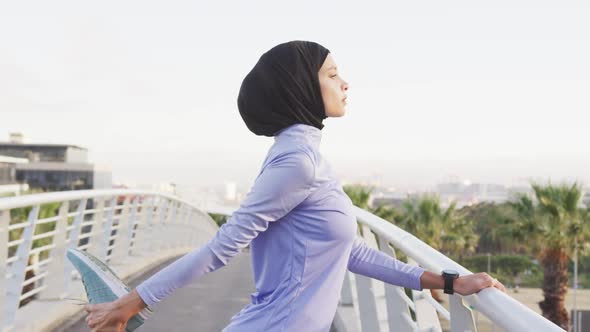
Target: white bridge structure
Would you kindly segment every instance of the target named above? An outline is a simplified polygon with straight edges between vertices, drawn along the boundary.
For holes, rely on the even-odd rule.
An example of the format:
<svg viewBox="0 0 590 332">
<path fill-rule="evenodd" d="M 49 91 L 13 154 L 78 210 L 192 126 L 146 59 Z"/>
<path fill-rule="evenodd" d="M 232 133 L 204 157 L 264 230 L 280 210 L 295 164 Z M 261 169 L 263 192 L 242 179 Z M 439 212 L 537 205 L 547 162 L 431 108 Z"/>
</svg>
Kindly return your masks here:
<svg viewBox="0 0 590 332">
<path fill-rule="evenodd" d="M 110 264 L 121 278 L 131 278 L 167 259 L 184 254 L 204 244 L 214 235 L 218 228 L 208 213 L 231 215 L 234 209 L 220 206 L 198 207 L 177 197 L 155 192 L 120 189 L 116 190 L 88 190 L 35 194 L 0 199 L 0 331 L 53 331 L 66 320 L 82 311 L 82 307 L 70 304 L 66 298 L 86 298 L 79 277 L 65 257 L 66 249 L 74 247 L 87 250 Z M 429 290 L 419 291 L 409 290 L 359 275 L 347 272 L 333 328 L 336 332 L 437 331 L 449 330 L 453 332 L 478 331 L 476 315 L 483 315 L 495 325 L 497 331 L 565 331 L 506 294 L 490 287 L 470 296 L 448 295 L 448 310 L 431 297 Z M 438 274 L 445 268 L 456 269 L 462 276 L 471 272 L 407 232 L 365 210 L 355 207 L 360 232 L 367 244 L 392 256 L 402 252 L 409 264 L 417 264 Z"/>
</svg>

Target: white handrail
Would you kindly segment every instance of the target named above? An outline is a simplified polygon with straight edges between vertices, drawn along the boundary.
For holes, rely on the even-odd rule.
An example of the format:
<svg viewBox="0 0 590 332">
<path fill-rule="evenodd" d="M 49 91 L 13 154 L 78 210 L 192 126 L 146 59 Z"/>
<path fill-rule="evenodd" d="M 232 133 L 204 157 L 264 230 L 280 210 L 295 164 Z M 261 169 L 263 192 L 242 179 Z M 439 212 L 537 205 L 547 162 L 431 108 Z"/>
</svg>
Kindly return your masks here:
<svg viewBox="0 0 590 332">
<path fill-rule="evenodd" d="M 123 189 L 106 190 L 86 190 L 46 193 L 0 198 L 0 289 L 7 290 L 0 292 L 0 331 L 10 331 L 15 324 L 17 313 L 23 307 L 19 305 L 22 300 L 31 300 L 34 295 L 46 300 L 59 300 L 65 295 L 81 296 L 78 294 L 68 294 L 71 290 L 72 276 L 76 274 L 65 258 L 66 249 L 72 247 L 91 250 L 93 254 L 108 262 L 114 261 L 127 262 L 133 252 L 134 257 L 143 256 L 152 257 L 154 253 L 164 252 L 176 255 L 180 252 L 187 252 L 211 237 L 218 228 L 215 222 L 209 215 L 188 202 L 171 195 L 150 191 Z M 11 210 L 30 207 L 31 211 L 23 222 L 11 226 Z M 39 213 L 46 203 L 59 203 L 57 214 L 41 219 Z M 56 228 L 39 234 L 36 225 L 54 223 Z M 20 237 L 9 242 L 9 233 Z M 34 271 L 34 276 L 28 277 L 30 271 Z M 41 239 L 46 243 L 33 242 Z M 63 319 L 62 316 L 49 319 Z"/>
<path fill-rule="evenodd" d="M 487 288 L 475 294 L 463 297 L 474 309 L 482 313 L 499 326 L 509 331 L 565 331 L 558 326 L 511 297 L 495 288 Z M 426 269 L 436 273 L 441 273 L 443 269 L 453 269 L 458 271 L 461 275 L 472 274 L 472 272 L 428 245 L 413 235 L 385 220 L 367 211 L 355 206 L 354 210 L 360 223 L 365 224 L 379 236 L 383 238 L 417 262 Z"/>
<path fill-rule="evenodd" d="M 147 196 L 159 196 L 164 198 L 171 199 L 184 204 L 191 205 L 191 204 L 177 197 L 168 194 L 152 191 L 128 189 L 105 189 L 101 190 L 79 190 L 60 192 L 52 192 L 2 198 L 0 198 L 0 210 L 10 209 L 49 203 L 56 202 L 60 202 L 72 200 L 78 200 L 86 198 L 96 198 L 108 196 L 140 195 Z"/>
</svg>

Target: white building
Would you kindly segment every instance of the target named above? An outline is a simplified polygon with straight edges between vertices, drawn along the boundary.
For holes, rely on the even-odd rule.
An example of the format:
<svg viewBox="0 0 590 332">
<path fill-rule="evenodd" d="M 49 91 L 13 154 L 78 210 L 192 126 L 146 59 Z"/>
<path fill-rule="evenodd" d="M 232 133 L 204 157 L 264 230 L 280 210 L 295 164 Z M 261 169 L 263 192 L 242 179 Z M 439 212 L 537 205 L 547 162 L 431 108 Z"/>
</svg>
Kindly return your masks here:
<svg viewBox="0 0 590 332">
<path fill-rule="evenodd" d="M 21 184 L 17 183 L 16 176 L 16 164 L 24 164 L 28 163 L 28 160 L 23 158 L 18 158 L 0 155 L 0 196 L 20 195 L 21 192 L 28 190 L 28 184 Z"/>
</svg>

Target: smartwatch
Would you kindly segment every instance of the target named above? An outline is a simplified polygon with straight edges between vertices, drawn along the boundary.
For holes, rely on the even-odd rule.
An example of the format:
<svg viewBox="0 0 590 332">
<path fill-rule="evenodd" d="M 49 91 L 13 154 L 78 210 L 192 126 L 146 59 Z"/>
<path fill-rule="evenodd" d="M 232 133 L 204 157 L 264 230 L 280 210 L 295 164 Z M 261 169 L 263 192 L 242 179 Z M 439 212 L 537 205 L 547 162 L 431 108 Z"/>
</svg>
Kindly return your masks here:
<svg viewBox="0 0 590 332">
<path fill-rule="evenodd" d="M 459 277 L 459 273 L 454 270 L 446 269 L 442 271 L 442 275 L 444 279 L 444 293 L 449 294 L 454 294 L 453 284 L 454 280 L 458 278 Z"/>
</svg>

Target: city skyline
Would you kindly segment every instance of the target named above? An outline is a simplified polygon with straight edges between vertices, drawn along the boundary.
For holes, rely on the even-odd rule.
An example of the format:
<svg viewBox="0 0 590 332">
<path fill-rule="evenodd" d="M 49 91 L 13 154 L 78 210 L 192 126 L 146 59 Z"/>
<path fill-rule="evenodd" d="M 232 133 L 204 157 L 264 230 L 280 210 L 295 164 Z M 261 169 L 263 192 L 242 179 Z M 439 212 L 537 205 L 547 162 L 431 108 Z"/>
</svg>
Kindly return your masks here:
<svg viewBox="0 0 590 332">
<path fill-rule="evenodd" d="M 548 170 L 553 167 L 564 167 L 563 162 L 560 158 L 536 159 L 531 161 L 521 158 L 516 170 L 505 160 L 496 158 L 487 160 L 486 168 L 478 168 L 474 165 L 486 160 L 468 161 L 460 166 L 449 164 L 449 160 L 426 160 L 418 166 L 413 165 L 411 160 L 396 164 L 389 163 L 382 163 L 377 166 L 371 164 L 367 161 L 360 160 L 355 163 L 348 162 L 336 163 L 329 161 L 342 184 L 357 183 L 367 184 L 402 192 L 409 192 L 432 191 L 440 184 L 454 182 L 452 183 L 495 184 L 509 187 L 528 187 L 532 181 L 542 183 L 579 182 L 585 187 L 590 187 L 582 176 L 565 176 Z M 183 186 L 192 186 L 204 188 L 219 188 L 230 182 L 237 186 L 236 191 L 242 194 L 247 192 L 259 170 L 257 162 L 254 158 L 247 160 L 242 159 L 239 163 L 233 163 L 237 156 L 228 156 L 223 169 L 218 169 L 217 159 L 212 162 L 203 161 L 201 165 L 203 173 L 207 174 L 206 181 L 195 181 L 199 177 L 190 175 L 184 178 L 176 174 L 158 177 L 162 173 L 152 169 L 150 165 L 146 165 L 146 177 L 126 178 L 115 173 L 115 180 L 113 184 L 145 187 L 151 185 L 167 183 L 173 183 Z M 585 164 L 574 164 L 569 165 L 572 174 L 585 174 Z M 189 163 L 172 167 L 187 170 Z M 111 166 L 103 163 L 96 166 L 111 170 Z M 418 178 L 408 177 L 411 173 L 418 174 Z M 514 172 L 521 172 L 521 176 L 513 176 Z M 93 151 L 87 151 L 90 156 Z"/>
</svg>

